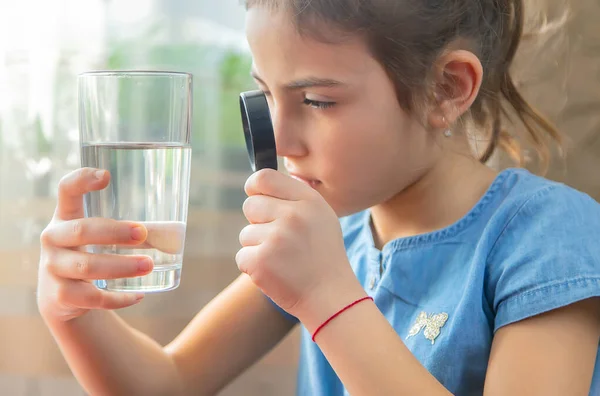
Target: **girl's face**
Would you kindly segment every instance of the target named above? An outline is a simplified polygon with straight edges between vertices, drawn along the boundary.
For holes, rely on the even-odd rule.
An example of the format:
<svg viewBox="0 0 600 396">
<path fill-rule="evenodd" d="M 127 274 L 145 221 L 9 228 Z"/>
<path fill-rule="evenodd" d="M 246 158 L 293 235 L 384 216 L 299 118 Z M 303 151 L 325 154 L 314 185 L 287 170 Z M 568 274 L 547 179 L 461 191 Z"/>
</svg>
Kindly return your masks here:
<svg viewBox="0 0 600 396">
<path fill-rule="evenodd" d="M 285 167 L 291 175 L 304 180 L 323 196 L 339 216 L 344 216 L 385 202 L 417 180 L 434 165 L 440 156 L 442 150 L 435 144 L 432 134 L 421 126 L 419 122 L 402 110 L 397 100 L 394 86 L 383 68 L 372 56 L 362 38 L 356 37 L 334 44 L 323 43 L 308 37 L 300 37 L 287 14 L 255 6 L 247 12 L 247 36 L 254 60 L 253 74 L 259 87 L 266 92 L 274 126 L 278 155 L 284 158 Z"/>
</svg>

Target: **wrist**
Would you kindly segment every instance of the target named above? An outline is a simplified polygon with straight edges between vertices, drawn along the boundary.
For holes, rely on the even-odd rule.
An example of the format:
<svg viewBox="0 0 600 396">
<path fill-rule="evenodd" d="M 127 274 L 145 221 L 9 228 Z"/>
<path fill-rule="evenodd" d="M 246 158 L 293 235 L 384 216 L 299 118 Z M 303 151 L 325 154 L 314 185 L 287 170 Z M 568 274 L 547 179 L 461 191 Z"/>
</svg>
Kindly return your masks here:
<svg viewBox="0 0 600 396">
<path fill-rule="evenodd" d="M 330 318 L 344 308 L 358 300 L 369 296 L 368 295 L 357 280 L 354 278 L 343 282 L 339 282 L 329 285 L 323 285 L 320 290 L 311 294 L 310 298 L 303 303 L 294 314 L 307 330 L 312 334 L 324 323 Z"/>
</svg>

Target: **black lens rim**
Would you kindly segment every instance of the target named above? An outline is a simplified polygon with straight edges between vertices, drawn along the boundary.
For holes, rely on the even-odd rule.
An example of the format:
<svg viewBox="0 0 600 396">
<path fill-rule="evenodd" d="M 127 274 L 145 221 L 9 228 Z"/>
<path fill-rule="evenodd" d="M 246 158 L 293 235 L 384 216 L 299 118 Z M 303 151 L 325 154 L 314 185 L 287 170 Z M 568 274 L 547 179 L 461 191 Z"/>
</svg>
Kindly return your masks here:
<svg viewBox="0 0 600 396">
<path fill-rule="evenodd" d="M 248 91 L 240 94 L 240 108 L 242 119 L 242 123 L 250 164 L 253 172 L 267 168 L 277 170 L 277 156 L 273 126 L 267 100 L 265 94 L 261 91 Z"/>
</svg>

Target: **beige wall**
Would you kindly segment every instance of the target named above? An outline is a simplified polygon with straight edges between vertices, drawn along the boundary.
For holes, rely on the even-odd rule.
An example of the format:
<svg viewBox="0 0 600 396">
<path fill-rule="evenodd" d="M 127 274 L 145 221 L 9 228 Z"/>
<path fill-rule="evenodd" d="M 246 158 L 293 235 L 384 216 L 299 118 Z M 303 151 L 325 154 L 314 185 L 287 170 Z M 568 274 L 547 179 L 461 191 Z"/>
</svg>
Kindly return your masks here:
<svg viewBox="0 0 600 396">
<path fill-rule="evenodd" d="M 12 242 L 12 228 L 24 233 L 29 225 L 46 224 L 54 207 L 53 200 L 13 199 L 0 201 L 0 223 L 3 229 L 3 240 L 0 244 L 0 388 L 0 395 L 29 396 L 39 395 L 66 396 L 83 394 L 73 379 L 53 341 L 38 315 L 35 302 L 36 271 L 38 256 L 37 234 L 22 243 Z M 553 166 L 548 176 L 563 181 L 600 199 L 600 22 L 600 6 L 597 0 L 581 0 L 573 3 L 575 14 L 562 50 L 544 50 L 537 56 L 531 56 L 533 48 L 525 46 L 519 67 L 527 77 L 539 78 L 539 82 L 525 87 L 529 99 L 550 113 L 570 139 L 569 156 L 564 166 Z M 188 240 L 181 287 L 177 291 L 148 297 L 141 305 L 121 311 L 127 321 L 164 343 L 176 335 L 198 310 L 238 274 L 233 257 L 238 248 L 237 235 L 245 222 L 239 210 L 201 209 L 192 207 L 189 222 Z M 293 393 L 297 352 L 297 333 L 294 334 L 226 390 L 222 395 L 287 395 Z M 219 188 L 218 184 L 196 180 L 200 188 Z M 558 54 L 552 59 L 548 59 L 551 53 Z"/>
<path fill-rule="evenodd" d="M 568 147 L 566 161 L 555 160 L 546 177 L 564 182 L 589 194 L 600 201 L 600 25 L 600 3 L 596 0 L 576 0 L 569 2 L 572 13 L 568 23 L 558 36 L 550 40 L 544 45 L 540 45 L 540 40 L 528 42 L 521 47 L 520 56 L 516 65 L 516 73 L 524 82 L 523 90 L 528 99 L 552 119 L 564 135 Z M 543 2 L 553 5 L 554 15 L 558 15 L 563 9 L 564 0 L 543 0 Z M 541 0 L 529 0 L 533 3 Z"/>
</svg>

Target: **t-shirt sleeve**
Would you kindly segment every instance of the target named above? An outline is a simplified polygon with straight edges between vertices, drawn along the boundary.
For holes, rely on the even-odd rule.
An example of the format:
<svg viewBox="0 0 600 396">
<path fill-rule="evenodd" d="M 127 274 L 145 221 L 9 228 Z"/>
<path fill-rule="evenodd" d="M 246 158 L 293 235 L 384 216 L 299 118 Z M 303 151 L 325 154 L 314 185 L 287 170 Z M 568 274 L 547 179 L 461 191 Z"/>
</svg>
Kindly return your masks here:
<svg viewBox="0 0 600 396">
<path fill-rule="evenodd" d="M 494 331 L 505 325 L 595 296 L 600 296 L 600 204 L 587 195 L 562 184 L 553 184 L 530 197 L 507 223 L 494 244 L 487 261 L 487 276 L 486 294 L 495 313 Z"/>
</svg>

